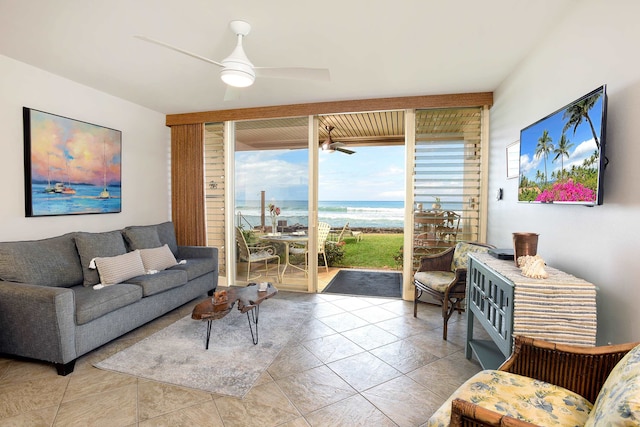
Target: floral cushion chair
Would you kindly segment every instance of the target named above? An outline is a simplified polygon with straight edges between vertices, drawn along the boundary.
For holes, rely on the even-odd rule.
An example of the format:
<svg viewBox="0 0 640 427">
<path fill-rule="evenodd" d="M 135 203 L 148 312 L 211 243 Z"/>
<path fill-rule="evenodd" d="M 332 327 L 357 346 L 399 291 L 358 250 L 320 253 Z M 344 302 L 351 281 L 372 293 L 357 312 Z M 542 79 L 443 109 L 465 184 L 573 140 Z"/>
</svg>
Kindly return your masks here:
<svg viewBox="0 0 640 427">
<path fill-rule="evenodd" d="M 640 345 L 636 343 L 590 348 L 556 344 L 517 336 L 515 353 L 497 370 L 483 370 L 461 385 L 427 422 L 426 427 L 467 426 L 511 426 L 515 427 L 536 426 L 585 426 L 589 427 L 610 426 L 640 426 Z M 594 405 L 587 399 L 596 396 Z M 530 371 L 527 376 L 516 373 Z"/>
<path fill-rule="evenodd" d="M 487 252 L 491 246 L 480 243 L 460 242 L 455 246 L 437 254 L 421 257 L 419 269 L 414 275 L 415 294 L 414 299 L 414 317 L 417 317 L 417 306 L 419 298 L 425 293 L 442 303 L 442 315 L 444 320 L 443 333 L 443 339 L 447 341 L 448 321 L 454 311 L 462 312 L 461 301 L 465 298 L 466 290 L 466 275 L 469 252 Z"/>
</svg>

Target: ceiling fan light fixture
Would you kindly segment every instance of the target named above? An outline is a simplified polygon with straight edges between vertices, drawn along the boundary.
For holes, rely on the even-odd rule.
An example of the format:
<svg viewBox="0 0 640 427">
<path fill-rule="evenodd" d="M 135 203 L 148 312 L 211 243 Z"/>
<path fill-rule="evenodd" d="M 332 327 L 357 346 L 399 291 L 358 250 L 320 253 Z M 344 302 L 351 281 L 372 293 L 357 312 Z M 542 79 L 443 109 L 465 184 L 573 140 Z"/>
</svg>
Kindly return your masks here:
<svg viewBox="0 0 640 427">
<path fill-rule="evenodd" d="M 222 81 L 227 84 L 234 87 L 247 87 L 252 85 L 255 80 L 255 72 L 252 64 L 247 57 L 242 46 L 242 34 L 238 34 L 238 41 L 236 47 L 230 55 L 221 62 L 223 68 L 220 73 Z"/>
<path fill-rule="evenodd" d="M 250 86 L 254 83 L 255 79 L 255 75 L 251 73 L 248 73 L 242 70 L 229 68 L 223 68 L 220 73 L 221 80 L 226 84 L 230 86 L 237 87 L 246 87 Z"/>
</svg>

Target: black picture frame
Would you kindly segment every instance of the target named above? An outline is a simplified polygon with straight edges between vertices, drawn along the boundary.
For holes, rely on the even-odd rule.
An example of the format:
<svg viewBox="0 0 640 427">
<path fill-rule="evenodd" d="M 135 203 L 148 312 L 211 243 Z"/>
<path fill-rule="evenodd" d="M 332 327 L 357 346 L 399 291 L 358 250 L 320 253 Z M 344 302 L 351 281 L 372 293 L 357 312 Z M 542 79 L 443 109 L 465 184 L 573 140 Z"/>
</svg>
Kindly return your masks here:
<svg viewBox="0 0 640 427">
<path fill-rule="evenodd" d="M 61 116 L 23 106 L 24 149 L 25 213 L 27 217 L 115 213 L 121 212 L 122 178 L 121 170 L 122 160 L 122 131 Z"/>
</svg>

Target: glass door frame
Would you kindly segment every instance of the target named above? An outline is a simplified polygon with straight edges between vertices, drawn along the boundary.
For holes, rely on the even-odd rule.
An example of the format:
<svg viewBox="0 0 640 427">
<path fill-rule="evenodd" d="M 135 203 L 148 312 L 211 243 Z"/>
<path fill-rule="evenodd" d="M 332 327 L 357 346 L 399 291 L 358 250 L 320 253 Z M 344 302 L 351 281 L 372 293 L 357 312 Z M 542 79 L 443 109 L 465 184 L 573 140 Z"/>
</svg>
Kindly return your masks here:
<svg viewBox="0 0 640 427">
<path fill-rule="evenodd" d="M 308 239 L 309 260 L 306 292 L 316 292 L 318 288 L 318 247 L 317 243 L 318 199 L 318 160 L 319 156 L 317 143 L 319 135 L 319 122 L 317 116 L 308 116 L 308 225 Z M 236 276 L 237 266 L 236 259 L 235 224 L 234 220 L 235 216 L 235 157 L 236 121 L 224 121 L 224 130 L 225 162 L 227 166 L 225 170 L 225 180 L 227 184 L 225 195 L 225 233 L 227 241 L 224 248 L 227 263 L 226 267 L 227 271 L 226 286 L 236 286 Z"/>
</svg>

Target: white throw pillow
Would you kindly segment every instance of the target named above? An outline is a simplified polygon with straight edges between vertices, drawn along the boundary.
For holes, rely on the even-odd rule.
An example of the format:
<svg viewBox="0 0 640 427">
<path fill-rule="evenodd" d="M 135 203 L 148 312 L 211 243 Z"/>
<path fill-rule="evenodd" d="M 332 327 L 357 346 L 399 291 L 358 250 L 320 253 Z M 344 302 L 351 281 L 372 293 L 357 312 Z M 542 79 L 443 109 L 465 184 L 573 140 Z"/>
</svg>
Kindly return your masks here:
<svg viewBox="0 0 640 427">
<path fill-rule="evenodd" d="M 167 244 L 164 245 L 160 247 L 147 249 L 141 249 L 139 250 L 146 273 L 163 270 L 178 264 L 175 257 Z"/>
<path fill-rule="evenodd" d="M 96 257 L 94 260 L 100 279 L 101 285 L 106 286 L 111 285 L 125 281 L 133 277 L 144 275 L 145 271 L 141 256 L 139 251 L 137 250 L 121 255 L 110 257 Z"/>
</svg>

